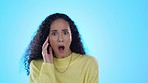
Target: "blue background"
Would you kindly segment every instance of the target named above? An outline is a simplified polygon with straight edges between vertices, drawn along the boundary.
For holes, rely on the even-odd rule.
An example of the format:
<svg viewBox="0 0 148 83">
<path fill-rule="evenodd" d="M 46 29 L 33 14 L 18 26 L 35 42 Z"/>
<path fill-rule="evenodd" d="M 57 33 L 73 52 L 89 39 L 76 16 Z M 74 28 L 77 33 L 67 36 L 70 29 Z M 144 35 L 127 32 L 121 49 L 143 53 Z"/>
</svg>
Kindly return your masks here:
<svg viewBox="0 0 148 83">
<path fill-rule="evenodd" d="M 84 0 L 41 0 L 0 0 L 0 64 L 0 82 L 7 83 L 28 83 L 28 79 L 29 77 L 25 75 L 25 71 L 23 70 L 21 62 L 21 58 L 34 33 L 43 20 L 49 15 L 57 12 L 64 13 L 71 17 L 75 22 L 81 34 L 87 53 L 88 54 L 94 56 L 98 60 L 99 64 L 99 82 L 102 83 L 148 83 L 148 0 Z"/>
</svg>

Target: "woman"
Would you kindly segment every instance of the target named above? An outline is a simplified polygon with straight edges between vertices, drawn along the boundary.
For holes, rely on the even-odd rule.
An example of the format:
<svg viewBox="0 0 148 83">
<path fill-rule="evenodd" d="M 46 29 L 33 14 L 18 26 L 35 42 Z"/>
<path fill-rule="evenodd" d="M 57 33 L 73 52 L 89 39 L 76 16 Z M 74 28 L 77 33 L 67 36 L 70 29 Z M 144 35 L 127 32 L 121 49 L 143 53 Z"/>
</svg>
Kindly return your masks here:
<svg viewBox="0 0 148 83">
<path fill-rule="evenodd" d="M 80 37 L 80 35 L 75 24 L 67 15 L 59 13 L 56 13 L 49 16 L 43 21 L 33 39 L 29 45 L 28 49 L 26 50 L 25 59 L 25 66 L 28 76 L 30 73 L 30 83 L 98 83 L 98 65 L 95 59 L 91 56 L 87 56 L 85 53 Z"/>
</svg>

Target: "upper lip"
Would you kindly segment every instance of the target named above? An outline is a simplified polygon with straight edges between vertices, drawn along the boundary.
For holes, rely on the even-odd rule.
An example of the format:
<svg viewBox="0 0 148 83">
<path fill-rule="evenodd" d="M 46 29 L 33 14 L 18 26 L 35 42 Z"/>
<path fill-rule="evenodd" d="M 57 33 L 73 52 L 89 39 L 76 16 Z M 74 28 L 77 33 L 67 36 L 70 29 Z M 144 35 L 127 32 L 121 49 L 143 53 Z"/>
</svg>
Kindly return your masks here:
<svg viewBox="0 0 148 83">
<path fill-rule="evenodd" d="M 60 47 L 66 47 L 63 45 L 58 45 L 58 49 Z"/>
</svg>

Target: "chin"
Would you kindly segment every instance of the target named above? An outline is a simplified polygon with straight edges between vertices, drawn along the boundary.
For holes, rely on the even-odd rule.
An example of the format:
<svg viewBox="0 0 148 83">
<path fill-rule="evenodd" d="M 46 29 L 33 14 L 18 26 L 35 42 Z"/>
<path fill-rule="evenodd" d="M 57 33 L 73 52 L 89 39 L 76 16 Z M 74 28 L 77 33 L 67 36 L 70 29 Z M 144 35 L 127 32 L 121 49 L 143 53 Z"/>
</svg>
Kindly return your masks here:
<svg viewBox="0 0 148 83">
<path fill-rule="evenodd" d="M 59 53 L 55 53 L 55 57 L 60 58 L 64 58 L 65 53 L 63 53 L 57 52 Z M 57 56 L 56 57 L 56 55 L 57 55 Z"/>
</svg>

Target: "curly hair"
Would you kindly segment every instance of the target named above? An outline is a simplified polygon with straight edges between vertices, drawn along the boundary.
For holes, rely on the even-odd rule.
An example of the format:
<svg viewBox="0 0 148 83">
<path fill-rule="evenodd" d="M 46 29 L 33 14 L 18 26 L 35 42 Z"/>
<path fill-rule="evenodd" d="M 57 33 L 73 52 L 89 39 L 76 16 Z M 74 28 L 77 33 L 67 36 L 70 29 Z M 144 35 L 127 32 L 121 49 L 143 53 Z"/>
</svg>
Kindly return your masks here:
<svg viewBox="0 0 148 83">
<path fill-rule="evenodd" d="M 30 72 L 30 62 L 33 60 L 39 60 L 43 59 L 42 54 L 42 46 L 46 39 L 49 34 L 50 28 L 50 26 L 54 20 L 61 19 L 62 19 L 68 22 L 71 30 L 72 36 L 72 41 L 70 47 L 71 51 L 77 53 L 84 55 L 85 53 L 85 51 L 83 45 L 81 41 L 81 38 L 77 28 L 74 22 L 74 21 L 65 14 L 60 13 L 57 13 L 50 15 L 42 22 L 33 38 L 27 48 L 24 55 L 24 66 L 28 76 Z"/>
</svg>

